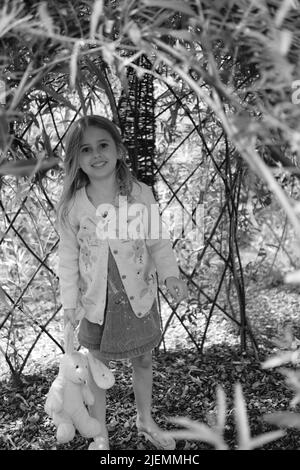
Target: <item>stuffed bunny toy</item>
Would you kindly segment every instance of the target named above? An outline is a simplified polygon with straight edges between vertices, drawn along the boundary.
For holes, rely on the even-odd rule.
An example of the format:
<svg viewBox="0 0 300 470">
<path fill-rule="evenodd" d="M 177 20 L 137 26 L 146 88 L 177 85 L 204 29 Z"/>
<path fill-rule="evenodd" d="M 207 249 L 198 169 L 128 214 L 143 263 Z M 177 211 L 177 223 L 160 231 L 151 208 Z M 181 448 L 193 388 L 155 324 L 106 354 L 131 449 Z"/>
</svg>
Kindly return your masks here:
<svg viewBox="0 0 300 470">
<path fill-rule="evenodd" d="M 114 377 L 111 371 L 100 361 L 92 356 L 90 353 L 86 354 L 74 350 L 74 333 L 73 328 L 69 322 L 65 328 L 65 353 L 61 359 L 60 363 L 58 376 L 54 381 L 51 386 L 46 399 L 45 408 L 46 413 L 52 418 L 53 422 L 57 428 L 57 441 L 60 443 L 66 443 L 74 438 L 76 429 L 84 438 L 94 438 L 101 432 L 100 423 L 89 415 L 86 405 L 92 405 L 94 402 L 94 397 L 89 386 L 90 374 L 99 388 L 108 389 L 114 384 Z"/>
</svg>

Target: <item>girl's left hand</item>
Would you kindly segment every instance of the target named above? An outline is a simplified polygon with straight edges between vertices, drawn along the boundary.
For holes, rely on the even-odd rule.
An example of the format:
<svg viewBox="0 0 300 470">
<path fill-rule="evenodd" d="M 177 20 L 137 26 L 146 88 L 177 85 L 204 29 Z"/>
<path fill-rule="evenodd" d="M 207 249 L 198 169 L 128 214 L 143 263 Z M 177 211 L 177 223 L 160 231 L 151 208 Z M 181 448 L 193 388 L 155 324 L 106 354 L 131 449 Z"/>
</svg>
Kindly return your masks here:
<svg viewBox="0 0 300 470">
<path fill-rule="evenodd" d="M 179 302 L 186 298 L 188 293 L 187 287 L 186 283 L 179 279 L 175 277 L 167 277 L 165 281 L 166 286 L 168 290 L 174 299 L 178 302 Z"/>
</svg>

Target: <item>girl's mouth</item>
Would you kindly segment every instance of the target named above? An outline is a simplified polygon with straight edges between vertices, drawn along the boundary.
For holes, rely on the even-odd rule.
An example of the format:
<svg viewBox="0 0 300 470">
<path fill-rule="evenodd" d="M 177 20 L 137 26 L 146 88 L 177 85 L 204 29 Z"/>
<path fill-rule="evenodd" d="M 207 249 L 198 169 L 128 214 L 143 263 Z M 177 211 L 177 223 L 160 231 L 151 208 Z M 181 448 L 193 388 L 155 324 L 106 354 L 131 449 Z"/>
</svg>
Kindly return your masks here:
<svg viewBox="0 0 300 470">
<path fill-rule="evenodd" d="M 105 162 L 98 162 L 91 165 L 93 167 L 99 168 L 105 165 L 107 163 Z"/>
</svg>

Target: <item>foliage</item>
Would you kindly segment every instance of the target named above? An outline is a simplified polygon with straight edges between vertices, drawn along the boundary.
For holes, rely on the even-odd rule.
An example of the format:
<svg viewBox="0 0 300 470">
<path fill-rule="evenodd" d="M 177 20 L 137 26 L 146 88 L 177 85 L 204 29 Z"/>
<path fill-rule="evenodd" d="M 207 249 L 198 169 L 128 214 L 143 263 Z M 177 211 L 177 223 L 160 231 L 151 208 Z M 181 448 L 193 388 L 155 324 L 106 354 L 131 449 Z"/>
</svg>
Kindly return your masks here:
<svg viewBox="0 0 300 470">
<path fill-rule="evenodd" d="M 281 411 L 267 414 L 265 418 L 267 422 L 284 428 L 292 427 L 293 428 L 300 429 L 300 414 L 295 412 L 294 410 L 296 406 L 300 401 L 300 370 L 299 366 L 300 362 L 300 341 L 294 334 L 290 325 L 285 328 L 283 336 L 278 339 L 276 337 L 273 341 L 277 345 L 278 349 L 277 353 L 266 360 L 263 364 L 263 369 L 271 369 L 278 368 L 278 371 L 284 376 L 287 387 L 293 391 L 293 397 L 290 403 L 290 405 L 293 411 Z M 291 365 L 291 367 L 280 367 L 284 364 Z"/>
<path fill-rule="evenodd" d="M 187 430 L 173 431 L 167 433 L 175 438 L 180 439 L 197 440 L 209 443 L 217 450 L 228 450 L 228 447 L 224 440 L 223 436 L 225 431 L 226 415 L 226 397 L 222 387 L 217 387 L 217 413 L 215 426 L 211 427 L 203 423 L 196 422 L 187 418 L 175 418 L 171 420 L 176 424 L 184 426 Z M 283 437 L 284 433 L 281 431 L 276 431 L 267 433 L 251 438 L 246 409 L 246 405 L 240 384 L 235 384 L 235 395 L 234 399 L 236 424 L 238 435 L 238 441 L 237 450 L 250 450 L 264 445 L 272 441 Z"/>
<path fill-rule="evenodd" d="M 172 188 L 179 179 L 186 177 L 178 192 L 186 205 L 199 201 L 206 192 L 205 247 L 202 242 L 194 244 L 187 239 L 177 243 L 182 268 L 190 281 L 191 303 L 181 314 L 193 318 L 193 301 L 197 312 L 207 316 L 204 338 L 215 306 L 221 311 L 233 300 L 225 297 L 233 275 L 240 308 L 243 334 L 247 330 L 240 259 L 237 244 L 239 223 L 237 219 L 242 184 L 249 175 L 248 167 L 266 182 L 267 188 L 258 183 L 254 195 L 266 200 L 274 193 L 298 236 L 300 232 L 297 203 L 283 187 L 283 180 L 291 174 L 297 175 L 299 148 L 299 109 L 295 85 L 299 77 L 299 17 L 296 4 L 290 1 L 268 0 L 250 2 L 229 0 L 179 1 L 136 0 L 90 1 L 68 0 L 43 2 L 32 0 L 26 1 L 1 2 L 0 21 L 1 54 L 0 75 L 5 84 L 5 103 L 0 112 L 1 173 L 25 178 L 25 183 L 6 178 L 1 180 L 2 197 L 20 204 L 19 209 L 13 208 L 1 225 L 4 268 L 9 279 L 2 289 L 2 300 L 7 302 L 8 283 L 11 289 L 10 301 L 1 312 L 1 325 L 7 341 L 6 358 L 12 369 L 23 370 L 27 357 L 20 358 L 17 340 L 21 318 L 13 314 L 15 306 L 37 331 L 37 339 L 52 317 L 58 314 L 60 307 L 56 305 L 57 281 L 55 274 L 55 257 L 51 260 L 56 244 L 53 208 L 59 196 L 56 182 L 62 179 L 61 160 L 65 131 L 78 114 L 103 109 L 118 122 L 117 95 L 128 88 L 127 69 L 134 69 L 140 78 L 150 73 L 162 84 L 160 102 L 170 107 L 168 117 L 161 121 L 158 150 L 158 166 L 163 165 L 169 179 L 166 201 L 173 197 Z M 183 124 L 191 124 L 200 151 L 189 163 L 166 165 L 165 151 L 178 143 Z M 145 54 L 151 62 L 151 70 L 143 69 L 136 60 Z M 225 206 L 227 213 L 218 226 L 216 222 L 219 212 Z M 38 255 L 24 251 L 24 239 L 27 247 L 37 246 Z M 45 301 L 51 303 L 49 316 L 45 321 Z M 196 284 L 199 279 L 207 283 L 206 293 Z M 189 178 L 194 164 L 199 164 L 200 171 Z M 208 267 L 215 275 L 213 280 L 204 277 Z M 31 198 L 30 191 L 35 183 L 38 196 Z M 216 226 L 216 239 L 211 244 L 210 235 Z M 19 225 L 13 229 L 13 220 L 20 214 Z M 28 229 L 28 220 L 34 225 L 34 231 Z M 289 278 L 298 282 L 299 273 Z M 32 220 L 33 211 L 39 224 Z M 217 299 L 222 287 L 223 298 Z M 44 260 L 50 254 L 49 266 Z M 42 265 L 44 272 L 36 277 Z M 206 312 L 202 306 L 210 304 Z M 34 277 L 34 283 L 26 282 Z M 27 299 L 23 294 L 30 291 Z M 229 225 L 231 237 L 227 236 Z"/>
<path fill-rule="evenodd" d="M 291 325 L 288 325 L 284 330 L 283 335 L 278 338 L 274 337 L 272 341 L 279 349 L 276 354 L 265 360 L 262 366 L 263 370 L 279 367 L 279 371 L 285 378 L 286 384 L 288 388 L 292 389 L 294 395 L 290 403 L 291 408 L 295 408 L 300 401 L 300 371 L 299 367 L 300 359 L 300 340 L 294 336 Z M 210 426 L 204 423 L 194 421 L 189 418 L 174 418 L 170 420 L 177 425 L 185 426 L 185 430 L 169 431 L 168 434 L 177 439 L 185 439 L 206 442 L 213 446 L 217 450 L 228 450 L 228 446 L 224 440 L 226 417 L 226 396 L 222 387 L 217 386 L 217 407 L 215 419 L 215 423 Z M 240 384 L 236 382 L 234 399 L 235 409 L 235 419 L 236 423 L 238 444 L 236 450 L 250 450 L 262 446 L 271 441 L 284 437 L 284 431 L 273 431 L 251 438 L 250 429 L 246 409 L 246 404 Z M 267 423 L 284 428 L 291 428 L 300 429 L 300 414 L 293 411 L 275 411 L 264 415 L 264 418 Z M 281 368 L 280 365 L 290 363 L 297 368 Z"/>
<path fill-rule="evenodd" d="M 25 3 L 13 1 L 9 8 L 6 2 L 2 9 L 2 46 L 9 45 L 15 62 L 10 66 L 7 58 L 2 65 L 2 75 L 8 85 L 9 106 L 7 112 L 8 118 L 30 89 L 41 82 L 46 73 L 61 74 L 68 79 L 72 90 L 87 78 L 87 71 L 79 66 L 86 56 L 101 57 L 126 86 L 126 67 L 135 67 L 139 74 L 148 73 L 135 64 L 136 57 L 146 53 L 153 63 L 152 73 L 168 84 L 174 85 L 179 77 L 214 114 L 240 154 L 254 170 L 259 171 L 258 154 L 273 147 L 297 153 L 298 117 L 299 110 L 292 101 L 293 84 L 299 75 L 298 60 L 299 34 L 297 5 L 288 0 L 253 2 L 227 0 L 223 2 L 216 0 L 199 2 L 159 2 L 155 0 L 106 2 L 102 1 L 75 2 L 65 1 L 58 6 L 54 1 L 46 3 L 32 0 Z M 276 190 L 283 204 L 285 200 L 271 176 L 267 177 L 265 166 L 260 163 L 263 175 Z M 57 95 L 51 86 L 46 89 L 56 100 L 63 100 L 63 96 Z M 16 62 L 14 51 L 21 46 L 23 53 Z M 59 103 L 72 107 L 64 100 Z M 105 87 L 104 76 L 101 85 Z"/>
</svg>

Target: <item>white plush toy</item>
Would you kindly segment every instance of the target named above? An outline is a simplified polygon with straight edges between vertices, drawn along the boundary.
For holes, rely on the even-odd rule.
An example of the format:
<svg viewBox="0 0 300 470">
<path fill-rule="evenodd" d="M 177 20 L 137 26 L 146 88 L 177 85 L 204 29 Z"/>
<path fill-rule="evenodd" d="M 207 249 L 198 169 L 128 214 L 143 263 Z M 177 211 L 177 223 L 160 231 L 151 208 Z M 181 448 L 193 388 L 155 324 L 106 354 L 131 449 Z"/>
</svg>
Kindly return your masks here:
<svg viewBox="0 0 300 470">
<path fill-rule="evenodd" d="M 101 432 L 100 423 L 89 415 L 86 405 L 92 405 L 94 402 L 94 397 L 90 388 L 89 383 L 91 374 L 95 382 L 100 388 L 107 389 L 111 387 L 114 383 L 114 377 L 111 371 L 100 361 L 92 356 L 90 353 L 86 354 L 74 350 L 74 334 L 72 326 L 68 323 L 65 328 L 65 353 L 60 361 L 59 372 L 57 377 L 52 384 L 49 391 L 46 399 L 45 408 L 46 413 L 52 418 L 53 422 L 57 428 L 57 441 L 60 443 L 66 443 L 74 438 L 76 429 L 84 438 L 94 438 Z"/>
</svg>

